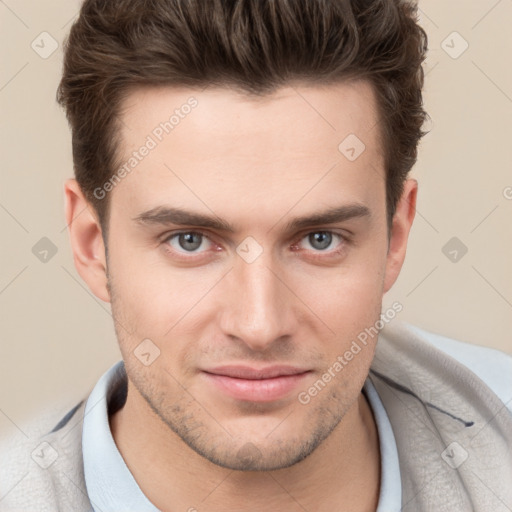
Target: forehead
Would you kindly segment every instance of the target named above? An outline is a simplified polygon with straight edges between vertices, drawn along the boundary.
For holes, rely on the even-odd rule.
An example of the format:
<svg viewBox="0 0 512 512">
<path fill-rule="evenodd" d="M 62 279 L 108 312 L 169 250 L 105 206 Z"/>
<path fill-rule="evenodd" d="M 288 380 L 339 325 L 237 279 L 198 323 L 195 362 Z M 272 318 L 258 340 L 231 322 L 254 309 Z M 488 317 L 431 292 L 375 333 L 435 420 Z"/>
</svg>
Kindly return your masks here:
<svg viewBox="0 0 512 512">
<path fill-rule="evenodd" d="M 379 136 L 377 108 L 372 87 L 365 81 L 323 86 L 285 86 L 264 97 L 249 97 L 227 88 L 209 87 L 203 90 L 171 87 L 147 88 L 132 91 L 124 100 L 121 110 L 121 142 L 118 153 L 120 163 L 128 171 L 112 192 L 112 199 L 125 201 L 129 206 L 148 209 L 173 200 L 182 202 L 181 206 L 197 206 L 204 209 L 205 203 L 229 209 L 225 201 L 237 202 L 243 197 L 262 208 L 271 207 L 271 199 L 290 206 L 306 193 L 309 197 L 301 202 L 317 201 L 320 195 L 327 204 L 345 196 L 347 200 L 370 201 L 375 194 L 381 194 L 384 185 L 383 158 Z"/>
<path fill-rule="evenodd" d="M 229 88 L 213 87 L 198 89 L 171 87 L 149 87 L 132 90 L 122 101 L 119 117 L 122 121 L 121 136 L 125 149 L 135 146 L 140 142 L 141 131 L 153 136 L 158 142 L 172 131 L 175 139 L 179 138 L 182 131 L 185 139 L 192 133 L 194 140 L 202 139 L 204 150 L 208 149 L 208 141 L 219 150 L 250 152 L 255 146 L 265 144 L 265 149 L 260 156 L 271 155 L 277 149 L 280 155 L 285 150 L 299 151 L 323 140 L 326 134 L 330 134 L 329 141 L 333 143 L 349 131 L 369 143 L 377 131 L 371 133 L 378 122 L 376 99 L 371 85 L 365 81 L 360 80 L 322 86 L 285 86 L 266 96 L 256 96 L 241 93 Z M 231 145 L 231 141 L 241 142 L 236 148 Z M 278 141 L 274 137 L 275 132 L 281 133 Z M 308 140 L 308 145 L 304 148 L 304 139 Z M 187 145 L 183 149 L 192 149 Z"/>
</svg>

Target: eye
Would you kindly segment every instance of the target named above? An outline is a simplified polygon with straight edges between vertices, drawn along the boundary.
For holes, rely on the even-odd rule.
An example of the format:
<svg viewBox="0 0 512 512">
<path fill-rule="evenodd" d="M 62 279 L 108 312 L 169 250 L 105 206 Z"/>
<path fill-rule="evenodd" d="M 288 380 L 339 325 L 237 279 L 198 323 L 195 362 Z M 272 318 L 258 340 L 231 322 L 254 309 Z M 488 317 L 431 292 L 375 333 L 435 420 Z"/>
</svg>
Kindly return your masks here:
<svg viewBox="0 0 512 512">
<path fill-rule="evenodd" d="M 163 241 L 172 247 L 171 248 L 177 252 L 186 253 L 198 253 L 205 252 L 199 250 L 203 245 L 203 249 L 207 250 L 210 246 L 212 242 L 203 234 L 198 232 L 188 231 L 190 232 L 181 232 L 172 234 Z"/>
<path fill-rule="evenodd" d="M 301 240 L 298 245 L 301 246 L 302 241 L 306 241 L 309 246 L 313 248 L 314 251 L 327 252 L 331 252 L 327 249 L 336 249 L 346 241 L 345 237 L 339 234 L 335 233 L 331 231 L 317 231 L 309 233 L 304 237 Z M 335 244 L 337 238 L 339 242 Z M 310 249 L 307 246 L 306 249 Z"/>
</svg>

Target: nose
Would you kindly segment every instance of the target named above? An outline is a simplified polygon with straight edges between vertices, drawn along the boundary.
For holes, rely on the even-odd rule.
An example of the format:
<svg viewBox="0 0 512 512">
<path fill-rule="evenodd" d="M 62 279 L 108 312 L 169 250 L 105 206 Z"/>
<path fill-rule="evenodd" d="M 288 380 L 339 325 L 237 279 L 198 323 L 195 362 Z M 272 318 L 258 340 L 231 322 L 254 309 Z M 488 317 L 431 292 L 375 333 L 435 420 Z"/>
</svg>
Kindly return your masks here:
<svg viewBox="0 0 512 512">
<path fill-rule="evenodd" d="M 223 305 L 222 319 L 221 326 L 225 335 L 237 338 L 254 351 L 263 351 L 284 337 L 288 337 L 292 334 L 295 324 L 293 310 L 293 295 L 285 284 L 285 277 L 263 253 L 257 260 L 249 263 L 240 258 L 236 261 L 228 280 L 225 284 L 228 288 L 225 295 L 228 299 Z"/>
</svg>

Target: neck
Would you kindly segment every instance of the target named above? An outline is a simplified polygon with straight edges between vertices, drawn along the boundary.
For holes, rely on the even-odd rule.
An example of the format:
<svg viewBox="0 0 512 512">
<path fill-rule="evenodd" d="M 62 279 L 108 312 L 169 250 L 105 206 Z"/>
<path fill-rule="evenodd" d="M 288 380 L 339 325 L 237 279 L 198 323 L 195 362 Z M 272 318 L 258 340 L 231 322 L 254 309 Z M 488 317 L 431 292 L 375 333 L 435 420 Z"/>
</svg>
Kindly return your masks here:
<svg viewBox="0 0 512 512">
<path fill-rule="evenodd" d="M 374 418 L 365 396 L 361 393 L 343 419 L 325 440 L 309 457 L 290 467 L 273 471 L 235 471 L 215 465 L 192 450 L 156 416 L 134 387 L 130 385 L 126 405 L 110 417 L 111 432 L 120 452 L 143 493 L 158 508 L 164 512 L 179 510 L 222 511 L 229 512 L 242 509 L 248 512 L 270 509 L 277 512 L 295 510 L 315 510 L 319 512 L 336 510 L 373 511 L 377 509 L 380 478 L 380 456 L 378 436 Z"/>
</svg>

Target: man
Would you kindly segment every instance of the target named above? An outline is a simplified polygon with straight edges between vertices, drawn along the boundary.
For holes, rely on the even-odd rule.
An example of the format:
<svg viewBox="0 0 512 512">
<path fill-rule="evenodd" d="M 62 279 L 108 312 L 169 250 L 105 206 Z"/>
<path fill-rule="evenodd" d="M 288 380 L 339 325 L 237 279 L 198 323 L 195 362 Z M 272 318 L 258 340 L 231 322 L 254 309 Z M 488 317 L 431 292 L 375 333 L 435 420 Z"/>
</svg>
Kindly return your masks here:
<svg viewBox="0 0 512 512">
<path fill-rule="evenodd" d="M 2 510 L 187 511 L 368 511 L 511 510 L 512 416 L 509 411 L 511 359 L 505 354 L 451 340 L 399 322 L 401 303 L 382 313 L 382 298 L 400 274 L 415 210 L 418 182 L 406 177 L 415 161 L 424 117 L 421 95 L 426 36 L 416 22 L 414 6 L 404 1 L 266 0 L 193 2 L 186 0 L 86 0 L 67 41 L 63 76 L 58 95 L 71 125 L 76 180 L 66 182 L 66 214 L 76 268 L 93 293 L 110 305 L 123 360 L 106 372 L 89 395 L 35 443 L 12 451 L 3 469 Z"/>
</svg>

